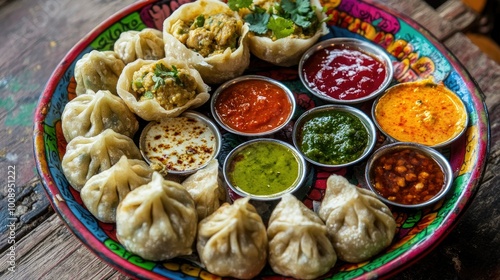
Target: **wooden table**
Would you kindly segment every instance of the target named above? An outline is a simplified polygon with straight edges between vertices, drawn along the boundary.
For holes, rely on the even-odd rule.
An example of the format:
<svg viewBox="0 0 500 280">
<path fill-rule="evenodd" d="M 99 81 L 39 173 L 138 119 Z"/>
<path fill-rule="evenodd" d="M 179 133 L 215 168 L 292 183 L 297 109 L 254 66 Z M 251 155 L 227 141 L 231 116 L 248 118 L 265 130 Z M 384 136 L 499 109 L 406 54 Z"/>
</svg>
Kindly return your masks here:
<svg viewBox="0 0 500 280">
<path fill-rule="evenodd" d="M 3 181 L 0 191 L 1 250 L 0 279 L 123 279 L 127 278 L 92 254 L 67 228 L 51 207 L 36 172 L 32 148 L 33 113 L 41 93 L 52 71 L 70 48 L 91 29 L 115 12 L 133 2 L 133 0 L 81 1 L 43 0 L 36 1 L 22 0 L 0 1 L 0 37 L 2 41 L 0 48 L 0 127 L 1 131 L 0 165 Z M 421 0 L 379 0 L 385 4 L 409 16 L 424 26 L 449 48 L 470 72 L 484 93 L 491 121 L 491 147 L 488 165 L 475 199 L 449 236 L 429 254 L 414 265 L 398 275 L 397 279 L 500 279 L 500 197 L 498 193 L 500 189 L 500 66 L 491 60 L 467 39 L 461 31 L 475 20 L 475 15 L 463 7 L 459 1 L 449 1 L 435 10 Z M 11 222 L 7 207 L 7 174 L 10 166 L 15 166 L 16 173 L 15 184 L 15 206 L 16 273 L 8 271 L 9 226 Z"/>
</svg>

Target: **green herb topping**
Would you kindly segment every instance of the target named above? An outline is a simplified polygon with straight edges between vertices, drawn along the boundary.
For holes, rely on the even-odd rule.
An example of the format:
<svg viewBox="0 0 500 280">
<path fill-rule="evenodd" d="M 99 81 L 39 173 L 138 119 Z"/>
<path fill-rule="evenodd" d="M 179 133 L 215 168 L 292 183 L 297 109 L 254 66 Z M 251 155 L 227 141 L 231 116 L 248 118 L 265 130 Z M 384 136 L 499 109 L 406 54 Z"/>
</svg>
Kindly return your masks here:
<svg viewBox="0 0 500 280">
<path fill-rule="evenodd" d="M 276 3 L 266 10 L 253 4 L 252 0 L 228 0 L 228 6 L 235 11 L 246 8 L 250 10 L 250 13 L 245 15 L 244 19 L 249 25 L 250 31 L 258 34 L 263 35 L 269 32 L 272 39 L 277 39 L 284 38 L 296 33 L 313 34 L 316 32 L 319 21 L 315 13 L 315 7 L 311 5 L 309 0 L 283 0 Z"/>
<path fill-rule="evenodd" d="M 154 75 L 152 78 L 155 83 L 155 84 L 154 88 L 157 89 L 161 86 L 165 86 L 165 82 L 164 78 L 169 77 L 173 78 L 175 81 L 175 83 L 182 86 L 183 84 L 181 80 L 178 75 L 178 71 L 175 65 L 172 65 L 172 69 L 171 70 L 163 64 L 158 62 L 155 66 Z"/>
</svg>

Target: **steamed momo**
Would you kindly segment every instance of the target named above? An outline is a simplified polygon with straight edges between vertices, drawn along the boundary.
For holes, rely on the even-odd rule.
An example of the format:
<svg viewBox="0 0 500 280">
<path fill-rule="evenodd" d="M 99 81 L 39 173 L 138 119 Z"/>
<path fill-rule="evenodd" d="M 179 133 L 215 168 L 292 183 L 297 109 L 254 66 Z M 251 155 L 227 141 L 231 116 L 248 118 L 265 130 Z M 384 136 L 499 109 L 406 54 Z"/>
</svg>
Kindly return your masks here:
<svg viewBox="0 0 500 280">
<path fill-rule="evenodd" d="M 249 279 L 258 275 L 265 265 L 267 258 L 267 249 L 268 241 L 265 226 L 254 206 L 249 203 L 249 198 L 245 197 L 234 201 L 232 205 L 225 203 L 211 215 L 201 221 L 198 226 L 197 250 L 201 261 L 209 272 L 224 277 L 232 277 L 245 279 Z"/>
<path fill-rule="evenodd" d="M 278 36 L 269 29 L 263 34 L 255 33 L 256 29 L 250 26 L 251 31 L 248 36 L 249 46 L 251 53 L 262 60 L 267 61 L 276 65 L 288 67 L 289 66 L 297 65 L 304 52 L 317 42 L 319 38 L 329 32 L 325 22 L 326 16 L 322 10 L 321 3 L 317 0 L 310 0 L 311 11 L 306 12 L 312 15 L 311 20 L 306 20 L 310 25 L 307 27 L 300 26 L 296 23 L 292 23 L 293 33 L 284 37 Z M 272 8 L 277 5 L 282 1 L 270 0 L 266 0 L 260 1 L 254 0 L 252 9 L 260 8 L 268 11 L 267 15 L 270 15 L 269 20 L 270 21 L 276 18 L 276 12 L 269 14 L 269 11 L 276 11 L 284 8 L 280 5 L 280 9 Z M 242 9 L 238 11 L 244 20 L 248 20 L 250 16 L 250 9 Z M 304 13 L 300 19 L 308 18 Z M 284 28 L 279 29 L 281 32 Z M 296 1 L 290 1 L 293 3 Z"/>
<path fill-rule="evenodd" d="M 193 198 L 195 202 L 198 218 L 200 221 L 211 214 L 220 207 L 220 205 L 226 201 L 226 191 L 220 177 L 218 163 L 217 159 L 212 159 L 207 166 L 186 178 L 182 183 L 182 184 Z"/>
<path fill-rule="evenodd" d="M 285 276 L 289 276 L 300 279 L 314 279 L 328 272 L 335 264 L 337 260 L 337 256 L 329 239 L 326 226 L 320 218 L 311 210 L 291 194 L 285 194 L 273 211 L 270 218 L 267 231 L 269 242 L 269 262 L 274 272 Z"/>
<path fill-rule="evenodd" d="M 247 41 L 248 25 L 244 24 L 239 15 L 230 9 L 224 2 L 216 0 L 200 0 L 195 2 L 184 4 L 175 11 L 164 21 L 163 30 L 163 36 L 165 44 L 165 54 L 187 62 L 199 71 L 204 81 L 209 84 L 216 84 L 221 83 L 241 75 L 250 63 L 250 53 Z"/>
<path fill-rule="evenodd" d="M 324 198 L 319 209 L 319 216 L 326 223 L 327 229 L 338 258 L 347 262 L 356 263 L 365 261 L 377 254 L 390 245 L 393 239 L 396 228 L 396 224 L 390 209 L 375 196 L 371 191 L 357 187 L 349 183 L 347 179 L 338 175 L 331 175 L 328 179 Z"/>
<path fill-rule="evenodd" d="M 110 168 L 90 178 L 81 190 L 81 198 L 88 210 L 98 219 L 103 222 L 110 223 L 116 221 L 116 209 L 118 205 L 126 196 L 130 192 L 138 187 L 146 184 L 151 181 L 153 171 L 145 161 L 136 159 L 128 159 L 123 155 L 120 160 Z"/>
<path fill-rule="evenodd" d="M 140 31 L 131 30 L 121 33 L 119 38 L 114 45 L 114 52 L 127 64 L 134 61 L 139 58 L 147 60 L 157 60 L 165 57 L 163 38 L 162 32 L 158 30 L 150 28 L 146 28 Z"/>
<path fill-rule="evenodd" d="M 124 135 L 115 132 L 111 129 L 107 129 L 96 136 L 88 137 L 79 136 L 73 139 L 67 144 L 66 151 L 61 163 L 63 172 L 71 186 L 79 192 L 88 180 L 93 176 L 103 171 L 108 169 L 120 160 L 120 158 L 124 155 L 131 159 L 142 159 L 142 155 L 132 139 Z"/>
<path fill-rule="evenodd" d="M 112 51 L 101 51 L 93 50 L 89 53 L 87 53 L 80 59 L 76 63 L 74 71 L 76 83 L 76 95 L 85 94 L 89 89 L 95 92 L 99 90 L 109 90 L 113 95 L 117 93 L 116 88 L 118 79 L 125 65 L 124 63 L 116 53 Z"/>
<path fill-rule="evenodd" d="M 208 88 L 197 71 L 184 62 L 169 57 L 159 60 L 145 60 L 139 59 L 126 65 L 118 81 L 117 90 L 119 95 L 125 102 L 129 108 L 142 118 L 149 121 L 160 121 L 165 118 L 174 117 L 179 115 L 187 109 L 197 107 L 203 104 L 209 99 Z"/>
<path fill-rule="evenodd" d="M 197 224 L 197 217 L 194 202 L 190 195 L 180 184 L 166 180 L 158 173 L 154 172 L 151 182 L 131 191 L 118 206 L 116 218 L 116 235 L 121 244 L 129 251 L 145 259 L 155 261 L 170 259 L 178 256 L 191 254 L 196 236 Z"/>
<path fill-rule="evenodd" d="M 132 113 L 122 99 L 106 90 L 101 90 L 95 93 L 89 90 L 87 94 L 81 95 L 70 101 L 65 107 L 61 117 L 63 134 L 67 142 L 78 136 L 92 137 L 109 128 L 113 129 L 115 132 L 123 134 L 132 138 L 139 127 L 136 116 Z"/>
</svg>

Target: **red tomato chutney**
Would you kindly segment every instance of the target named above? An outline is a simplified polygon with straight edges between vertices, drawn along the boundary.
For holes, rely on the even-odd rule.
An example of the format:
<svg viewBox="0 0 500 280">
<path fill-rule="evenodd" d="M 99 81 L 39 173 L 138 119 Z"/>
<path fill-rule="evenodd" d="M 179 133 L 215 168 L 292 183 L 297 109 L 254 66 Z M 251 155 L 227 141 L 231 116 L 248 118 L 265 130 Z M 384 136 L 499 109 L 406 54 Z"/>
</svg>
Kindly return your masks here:
<svg viewBox="0 0 500 280">
<path fill-rule="evenodd" d="M 263 80 L 245 80 L 231 85 L 220 93 L 215 103 L 215 111 L 222 122 L 232 129 L 244 133 L 257 133 L 269 131 L 280 126 L 287 121 L 292 112 L 292 105 L 286 92 L 276 84 Z"/>
<path fill-rule="evenodd" d="M 444 173 L 438 164 L 430 157 L 419 151 L 412 149 L 403 149 L 390 152 L 375 161 L 371 176 L 373 185 L 378 192 L 388 200 L 407 205 L 418 204 L 426 201 L 438 194 L 445 184 L 445 180 Z"/>
<path fill-rule="evenodd" d="M 302 69 L 304 79 L 308 86 L 317 93 L 326 95 L 339 100 L 353 100 L 365 97 L 380 88 L 386 78 L 387 72 L 385 66 L 380 60 L 369 54 L 355 47 L 337 45 L 333 45 L 319 50 L 306 60 Z"/>
</svg>

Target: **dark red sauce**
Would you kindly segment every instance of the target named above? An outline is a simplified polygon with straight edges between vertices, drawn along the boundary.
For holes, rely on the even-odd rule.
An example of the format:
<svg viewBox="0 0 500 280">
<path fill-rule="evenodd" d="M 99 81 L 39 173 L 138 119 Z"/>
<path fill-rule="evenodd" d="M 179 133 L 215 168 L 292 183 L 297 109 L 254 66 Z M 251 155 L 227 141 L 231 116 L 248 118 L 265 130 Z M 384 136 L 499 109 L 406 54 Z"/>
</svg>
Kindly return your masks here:
<svg viewBox="0 0 500 280">
<path fill-rule="evenodd" d="M 386 77 L 387 73 L 383 63 L 373 56 L 366 53 L 356 48 L 336 45 L 324 48 L 316 52 L 306 60 L 302 69 L 306 83 L 314 90 L 318 92 L 340 100 L 353 100 L 367 96 L 380 87 Z"/>
</svg>

